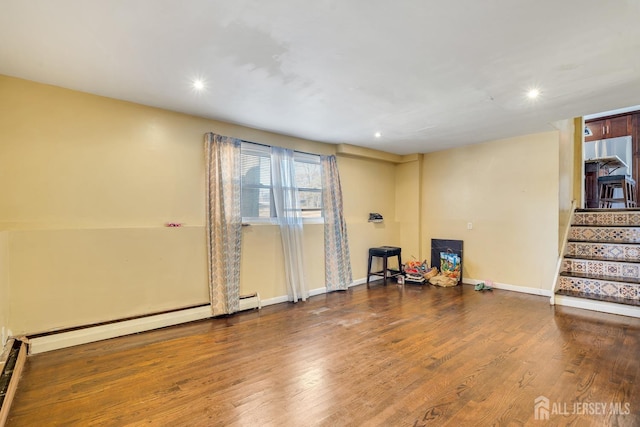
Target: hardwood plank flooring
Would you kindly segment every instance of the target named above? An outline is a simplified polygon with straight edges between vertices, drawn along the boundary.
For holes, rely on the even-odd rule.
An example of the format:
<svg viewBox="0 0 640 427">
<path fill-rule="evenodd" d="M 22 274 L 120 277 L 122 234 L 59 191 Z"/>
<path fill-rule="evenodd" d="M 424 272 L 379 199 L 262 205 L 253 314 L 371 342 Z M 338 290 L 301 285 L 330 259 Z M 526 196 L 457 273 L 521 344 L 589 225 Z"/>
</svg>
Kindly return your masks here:
<svg viewBox="0 0 640 427">
<path fill-rule="evenodd" d="M 175 426 L 522 426 L 527 425 L 640 426 L 640 319 L 550 306 L 547 298 L 499 290 L 478 292 L 468 285 L 451 288 L 390 284 L 385 287 L 375 281 L 370 289 L 360 285 L 348 291 L 313 297 L 306 303 L 274 305 L 255 311 L 153 331 L 28 357 L 6 426 L 170 425 Z M 545 395 L 550 401 L 548 422 L 534 418 L 534 399 Z M 596 413 L 604 403 L 605 413 Z"/>
</svg>

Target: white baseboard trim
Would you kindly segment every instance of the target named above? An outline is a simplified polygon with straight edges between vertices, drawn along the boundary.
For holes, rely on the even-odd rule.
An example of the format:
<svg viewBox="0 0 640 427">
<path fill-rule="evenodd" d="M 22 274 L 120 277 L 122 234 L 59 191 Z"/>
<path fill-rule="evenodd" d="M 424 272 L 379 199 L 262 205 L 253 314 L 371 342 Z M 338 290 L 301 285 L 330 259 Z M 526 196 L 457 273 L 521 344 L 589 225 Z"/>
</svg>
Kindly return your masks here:
<svg viewBox="0 0 640 427">
<path fill-rule="evenodd" d="M 29 349 L 29 354 L 34 354 L 117 337 L 179 324 L 208 318 L 212 317 L 211 306 L 205 306 L 192 308 L 113 323 L 85 328 L 28 339 Z"/>
<path fill-rule="evenodd" d="M 355 286 L 363 284 L 366 284 L 367 280 L 366 276 L 365 278 L 361 278 L 354 281 L 353 282 L 349 287 Z M 379 278 L 379 276 L 370 276 L 370 279 L 377 280 L 372 278 L 375 278 L 373 277 Z"/>
<path fill-rule="evenodd" d="M 288 296 L 284 295 L 285 296 L 280 296 L 267 299 L 262 301 L 262 306 L 272 305 L 287 302 L 289 301 Z M 313 289 L 309 291 L 309 297 L 325 294 L 327 294 L 326 287 L 319 288 Z M 366 278 L 356 279 L 351 285 L 347 287 L 351 287 L 367 283 L 366 282 Z"/>
<path fill-rule="evenodd" d="M 571 307 L 607 313 L 632 317 L 640 318 L 640 307 L 611 303 L 603 301 L 592 300 L 562 295 L 555 295 L 555 305 Z"/>
<path fill-rule="evenodd" d="M 323 288 L 318 288 L 310 290 L 309 293 L 309 297 L 325 294 L 327 293 L 326 287 L 321 287 Z"/>
<path fill-rule="evenodd" d="M 497 289 L 517 292 L 530 294 L 549 297 L 553 295 L 551 290 L 537 288 L 533 288 L 514 285 L 508 284 L 503 283 L 493 282 L 493 288 Z M 463 278 L 463 283 L 475 285 L 482 282 L 485 282 L 485 280 L 481 280 L 468 278 Z"/>
<path fill-rule="evenodd" d="M 288 296 L 284 295 L 286 296 L 273 297 L 268 299 L 262 300 L 262 307 L 281 303 L 288 302 Z"/>
</svg>

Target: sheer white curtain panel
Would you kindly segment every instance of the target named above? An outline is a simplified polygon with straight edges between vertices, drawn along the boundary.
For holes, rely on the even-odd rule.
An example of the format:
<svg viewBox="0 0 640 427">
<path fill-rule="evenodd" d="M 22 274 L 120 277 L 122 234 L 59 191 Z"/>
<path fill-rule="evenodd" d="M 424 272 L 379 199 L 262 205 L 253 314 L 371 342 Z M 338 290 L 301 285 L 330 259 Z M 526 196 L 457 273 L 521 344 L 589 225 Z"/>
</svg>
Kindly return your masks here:
<svg viewBox="0 0 640 427">
<path fill-rule="evenodd" d="M 284 254 L 285 267 L 288 295 L 289 300 L 295 302 L 299 300 L 305 301 L 308 297 L 308 291 L 305 278 L 303 240 L 303 223 L 296 184 L 294 154 L 293 150 L 277 147 L 271 147 L 271 162 L 272 184 L 277 223 L 280 229 Z"/>
</svg>

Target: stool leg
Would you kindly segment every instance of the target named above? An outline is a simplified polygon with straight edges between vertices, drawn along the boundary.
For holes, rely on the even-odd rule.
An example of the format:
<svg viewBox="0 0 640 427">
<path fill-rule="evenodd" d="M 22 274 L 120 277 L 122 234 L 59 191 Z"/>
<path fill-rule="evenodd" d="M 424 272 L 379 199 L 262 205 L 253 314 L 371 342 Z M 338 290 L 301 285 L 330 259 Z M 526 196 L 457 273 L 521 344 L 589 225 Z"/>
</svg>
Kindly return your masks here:
<svg viewBox="0 0 640 427">
<path fill-rule="evenodd" d="M 385 287 L 387 283 L 387 277 L 388 271 L 387 273 L 388 262 L 388 258 L 389 257 L 385 256 L 383 258 L 383 283 Z"/>
<path fill-rule="evenodd" d="M 606 198 L 606 187 L 604 184 L 600 184 L 599 189 L 599 201 L 598 208 L 603 208 L 605 203 L 604 199 Z"/>
<path fill-rule="evenodd" d="M 622 183 L 622 188 L 624 203 L 625 208 L 626 208 L 630 207 L 630 203 L 628 191 L 628 186 L 625 179 L 625 182 Z"/>
<path fill-rule="evenodd" d="M 370 277 L 372 261 L 372 257 L 373 256 L 369 255 L 368 260 L 368 265 L 366 283 L 368 289 L 369 287 Z"/>
<path fill-rule="evenodd" d="M 403 272 L 401 260 L 401 256 L 399 253 L 397 256 L 398 262 L 398 267 L 399 273 L 401 276 Z"/>
<path fill-rule="evenodd" d="M 602 189 L 601 194 L 601 202 L 599 207 L 602 208 L 611 208 L 611 203 L 612 205 L 611 199 L 613 198 L 615 189 L 616 188 L 611 185 L 607 184 L 602 184 L 601 189 Z"/>
</svg>

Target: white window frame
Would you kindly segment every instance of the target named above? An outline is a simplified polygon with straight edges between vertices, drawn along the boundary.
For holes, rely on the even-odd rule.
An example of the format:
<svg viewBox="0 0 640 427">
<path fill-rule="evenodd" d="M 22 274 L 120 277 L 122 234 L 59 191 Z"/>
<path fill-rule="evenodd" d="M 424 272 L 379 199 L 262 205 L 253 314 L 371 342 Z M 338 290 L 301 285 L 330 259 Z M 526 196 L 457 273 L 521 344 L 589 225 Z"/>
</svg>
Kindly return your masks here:
<svg viewBox="0 0 640 427">
<path fill-rule="evenodd" d="M 270 214 L 275 216 L 265 217 L 242 217 L 242 223 L 259 225 L 264 224 L 277 224 L 277 219 L 275 213 L 272 189 L 272 185 L 257 185 L 256 188 L 269 188 L 271 204 L 270 209 Z M 271 147 L 266 145 L 246 141 L 242 141 L 241 146 L 241 150 L 248 153 L 270 158 L 271 154 Z M 294 162 L 301 162 L 321 165 L 320 159 L 320 155 L 305 153 L 294 151 Z M 312 218 L 303 218 L 303 224 L 324 224 L 323 205 L 320 208 L 320 216 Z M 297 190 L 310 191 L 318 191 L 322 197 L 323 188 L 318 189 L 314 188 L 306 188 L 302 187 Z M 240 186 L 244 189 L 244 185 Z"/>
</svg>

